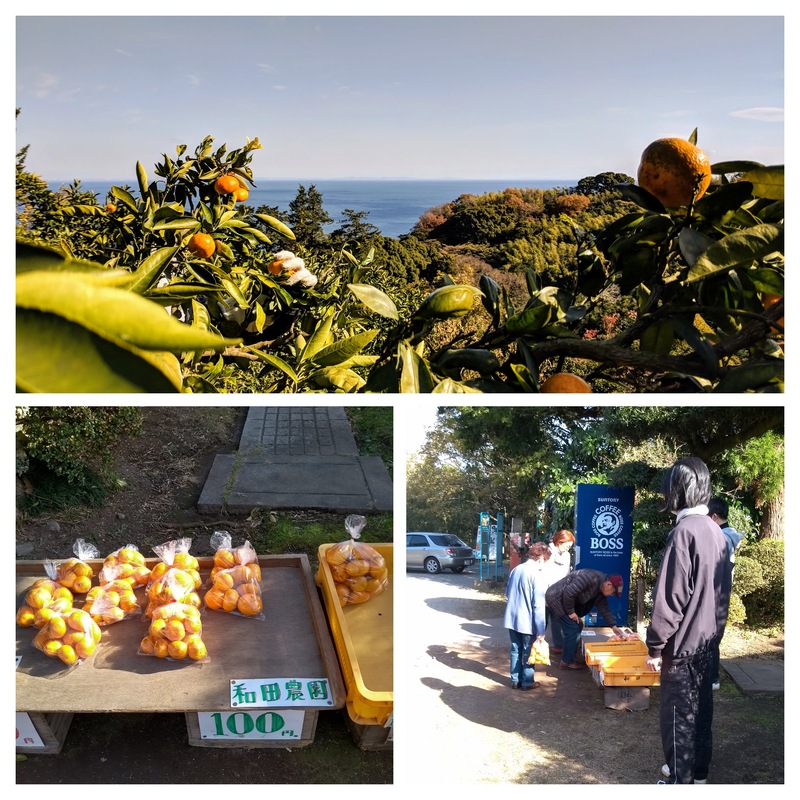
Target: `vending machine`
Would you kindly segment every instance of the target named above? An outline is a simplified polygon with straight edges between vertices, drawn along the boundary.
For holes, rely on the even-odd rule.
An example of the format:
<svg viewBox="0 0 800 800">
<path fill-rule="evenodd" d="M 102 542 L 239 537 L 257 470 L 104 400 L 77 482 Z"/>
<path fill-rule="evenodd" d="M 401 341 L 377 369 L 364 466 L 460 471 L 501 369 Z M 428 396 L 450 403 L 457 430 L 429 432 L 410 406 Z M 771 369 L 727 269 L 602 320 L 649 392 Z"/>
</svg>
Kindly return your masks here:
<svg viewBox="0 0 800 800">
<path fill-rule="evenodd" d="M 631 517 L 634 501 L 634 487 L 616 487 L 600 484 L 578 484 L 576 491 L 575 518 L 575 569 L 592 569 L 611 574 L 620 574 L 623 579 L 622 595 L 609 597 L 609 605 L 617 620 L 617 625 L 625 627 L 628 623 L 628 609 L 631 575 L 632 525 Z M 584 619 L 586 626 L 607 626 L 595 608 Z"/>
</svg>

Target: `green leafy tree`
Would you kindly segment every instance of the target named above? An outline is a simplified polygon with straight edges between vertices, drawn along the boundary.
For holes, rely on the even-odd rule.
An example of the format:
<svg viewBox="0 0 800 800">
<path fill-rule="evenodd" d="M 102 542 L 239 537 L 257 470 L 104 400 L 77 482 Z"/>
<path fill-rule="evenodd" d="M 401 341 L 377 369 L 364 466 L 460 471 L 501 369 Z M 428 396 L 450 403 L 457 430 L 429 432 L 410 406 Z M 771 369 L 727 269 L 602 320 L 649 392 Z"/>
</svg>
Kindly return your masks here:
<svg viewBox="0 0 800 800">
<path fill-rule="evenodd" d="M 289 204 L 288 222 L 298 240 L 303 243 L 305 247 L 311 249 L 319 246 L 326 241 L 325 226 L 333 222 L 333 218 L 324 210 L 323 196 L 312 183 L 308 188 L 301 184 L 298 189 L 297 195 Z"/>
</svg>

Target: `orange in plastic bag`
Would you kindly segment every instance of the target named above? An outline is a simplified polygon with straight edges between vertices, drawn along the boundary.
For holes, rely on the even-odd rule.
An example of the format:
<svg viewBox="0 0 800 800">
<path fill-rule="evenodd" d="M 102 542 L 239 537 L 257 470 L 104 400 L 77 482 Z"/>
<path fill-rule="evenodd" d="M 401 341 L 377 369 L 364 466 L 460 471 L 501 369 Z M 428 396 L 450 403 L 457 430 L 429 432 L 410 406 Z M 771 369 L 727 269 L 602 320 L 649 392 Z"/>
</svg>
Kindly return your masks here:
<svg viewBox="0 0 800 800">
<path fill-rule="evenodd" d="M 339 600 L 342 605 L 363 603 L 388 587 L 388 571 L 384 557 L 368 544 L 355 541 L 359 536 L 366 523 L 366 518 L 359 515 L 349 515 L 345 521 L 345 525 L 352 539 L 331 546 L 326 552 L 325 557 L 329 566 Z"/>
<path fill-rule="evenodd" d="M 154 610 L 148 633 L 141 641 L 139 647 L 139 654 L 150 655 L 175 661 L 208 661 L 207 649 L 202 637 L 202 623 L 199 609 L 191 605 L 177 602 L 158 607 Z"/>
</svg>

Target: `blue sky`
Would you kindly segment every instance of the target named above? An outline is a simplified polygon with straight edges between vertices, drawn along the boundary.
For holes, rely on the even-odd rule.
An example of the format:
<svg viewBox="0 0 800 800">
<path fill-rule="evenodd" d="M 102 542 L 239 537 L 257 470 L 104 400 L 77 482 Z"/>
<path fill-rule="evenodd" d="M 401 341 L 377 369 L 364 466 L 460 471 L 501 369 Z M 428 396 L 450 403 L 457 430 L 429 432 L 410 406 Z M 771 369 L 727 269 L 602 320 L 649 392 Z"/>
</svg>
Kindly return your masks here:
<svg viewBox="0 0 800 800">
<path fill-rule="evenodd" d="M 163 153 L 174 155 L 178 143 L 193 148 L 206 134 L 234 149 L 256 135 L 265 147 L 253 157 L 256 178 L 318 179 L 352 177 L 577 179 L 609 170 L 635 175 L 641 150 L 652 140 L 665 136 L 687 136 L 697 126 L 700 144 L 712 160 L 749 159 L 771 164 L 784 162 L 784 21 L 782 17 L 482 16 L 350 16 L 233 17 L 151 16 L 16 17 L 16 145 L 30 145 L 27 167 L 51 181 L 114 179 L 132 181 L 137 159 L 150 169 Z"/>
</svg>

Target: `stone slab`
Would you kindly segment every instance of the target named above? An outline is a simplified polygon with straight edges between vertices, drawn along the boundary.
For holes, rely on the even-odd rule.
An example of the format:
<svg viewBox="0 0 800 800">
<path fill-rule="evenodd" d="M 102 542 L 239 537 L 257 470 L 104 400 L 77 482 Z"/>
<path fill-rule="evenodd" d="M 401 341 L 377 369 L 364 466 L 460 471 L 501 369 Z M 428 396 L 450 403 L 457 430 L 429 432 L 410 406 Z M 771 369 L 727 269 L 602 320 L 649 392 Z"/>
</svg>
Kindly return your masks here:
<svg viewBox="0 0 800 800">
<path fill-rule="evenodd" d="M 744 694 L 758 694 L 779 695 L 784 693 L 784 662 L 779 660 L 753 659 L 723 659 L 719 662 L 724 670 Z"/>
<path fill-rule="evenodd" d="M 346 513 L 365 513 L 393 510 L 392 482 L 381 458 L 354 456 L 299 456 L 281 455 L 267 456 L 241 453 L 237 455 L 221 454 L 216 457 L 198 503 L 199 513 L 218 513 L 225 510 L 231 513 L 248 513 L 256 508 L 271 509 L 310 509 Z"/>
</svg>

